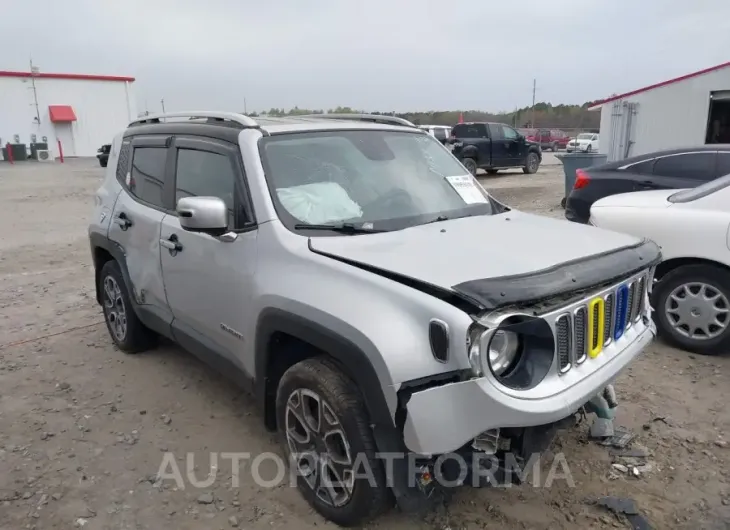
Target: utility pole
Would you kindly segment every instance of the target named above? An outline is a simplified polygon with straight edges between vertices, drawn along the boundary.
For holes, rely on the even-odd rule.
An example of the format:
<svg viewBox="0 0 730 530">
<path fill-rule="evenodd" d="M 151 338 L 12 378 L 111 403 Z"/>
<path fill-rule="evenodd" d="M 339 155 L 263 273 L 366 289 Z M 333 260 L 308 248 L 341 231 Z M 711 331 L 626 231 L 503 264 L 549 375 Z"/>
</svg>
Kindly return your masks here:
<svg viewBox="0 0 730 530">
<path fill-rule="evenodd" d="M 40 124 L 40 117 L 36 86 L 35 81 L 35 76 L 39 71 L 38 67 L 34 67 L 32 61 L 32 57 L 30 60 L 30 68 L 32 87 L 34 98 L 34 104 L 36 111 L 36 116 L 37 124 L 41 125 Z"/>
<path fill-rule="evenodd" d="M 535 109 L 536 87 L 536 79 L 533 79 L 533 88 L 532 99 L 531 120 L 531 128 L 535 128 L 535 121 L 534 117 Z"/>
<path fill-rule="evenodd" d="M 164 98 L 162 98 L 161 101 L 162 113 L 165 114 L 165 109 Z"/>
</svg>

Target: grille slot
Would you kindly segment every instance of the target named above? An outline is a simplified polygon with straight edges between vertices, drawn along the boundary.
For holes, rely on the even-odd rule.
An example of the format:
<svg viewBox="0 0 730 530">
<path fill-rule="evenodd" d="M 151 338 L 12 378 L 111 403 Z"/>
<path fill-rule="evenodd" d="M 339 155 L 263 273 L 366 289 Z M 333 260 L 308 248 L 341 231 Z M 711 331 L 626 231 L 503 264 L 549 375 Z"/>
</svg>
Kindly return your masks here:
<svg viewBox="0 0 730 530">
<path fill-rule="evenodd" d="M 559 367 L 561 372 L 565 372 L 569 370 L 571 366 L 571 347 L 572 339 L 570 315 L 568 314 L 562 314 L 556 321 L 556 330 L 557 348 Z"/>
<path fill-rule="evenodd" d="M 604 345 L 608 345 L 612 339 L 612 332 L 614 321 L 614 293 L 610 293 L 605 296 L 604 309 L 604 316 L 605 320 L 603 338 Z"/>
<path fill-rule="evenodd" d="M 583 306 L 575 310 L 574 318 L 575 340 L 575 362 L 578 364 L 582 363 L 586 358 L 586 346 L 587 308 Z"/>
<path fill-rule="evenodd" d="M 633 322 L 635 312 L 637 308 L 635 302 L 637 299 L 637 291 L 639 286 L 639 282 L 635 280 L 629 287 L 628 294 L 628 298 L 626 304 L 626 322 L 625 326 L 626 328 L 630 327 Z"/>
<path fill-rule="evenodd" d="M 636 321 L 640 318 L 642 306 L 644 299 L 645 285 L 646 285 L 644 275 L 635 283 L 636 286 L 632 304 L 631 311 L 630 322 L 632 323 Z"/>
<path fill-rule="evenodd" d="M 591 348 L 594 349 L 598 347 L 600 339 L 597 332 L 599 324 L 600 316 L 600 309 L 597 303 L 593 307 L 592 315 L 591 315 L 593 327 L 592 326 L 593 332 L 591 338 Z"/>
</svg>

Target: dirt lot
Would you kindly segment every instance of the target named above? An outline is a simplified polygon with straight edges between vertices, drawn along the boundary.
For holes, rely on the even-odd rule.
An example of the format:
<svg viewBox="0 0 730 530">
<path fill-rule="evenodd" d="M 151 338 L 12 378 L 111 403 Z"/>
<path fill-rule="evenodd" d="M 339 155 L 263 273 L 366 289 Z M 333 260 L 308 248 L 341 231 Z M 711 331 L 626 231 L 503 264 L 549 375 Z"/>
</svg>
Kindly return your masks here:
<svg viewBox="0 0 730 530">
<path fill-rule="evenodd" d="M 154 483 L 165 451 L 173 452 L 184 474 L 185 453 L 195 453 L 198 480 L 206 476 L 208 452 L 243 451 L 255 454 L 280 447 L 264 429 L 249 397 L 175 346 L 165 345 L 145 355 L 126 356 L 113 348 L 95 301 L 85 225 L 102 172 L 93 160 L 75 160 L 65 164 L 0 166 L 0 517 L 0 529 L 47 528 L 208 530 L 221 528 L 276 529 L 334 528 L 310 510 L 295 490 L 287 487 L 263 489 L 242 472 L 240 488 L 231 487 L 230 465 L 221 465 L 217 480 L 208 489 L 178 488 L 170 481 Z M 620 404 L 618 423 L 633 430 L 650 454 L 651 469 L 633 477 L 613 468 L 609 450 L 587 441 L 585 425 L 561 436 L 551 450 L 565 454 L 576 487 L 557 479 L 550 488 L 462 489 L 448 506 L 421 521 L 393 511 L 369 527 L 389 529 L 544 529 L 629 528 L 628 524 L 585 502 L 588 497 L 611 495 L 633 498 L 655 528 L 730 529 L 730 357 L 708 358 L 693 356 L 655 343 L 618 383 Z M 561 167 L 547 165 L 535 176 L 514 173 L 482 179 L 497 197 L 518 208 L 560 218 Z"/>
</svg>

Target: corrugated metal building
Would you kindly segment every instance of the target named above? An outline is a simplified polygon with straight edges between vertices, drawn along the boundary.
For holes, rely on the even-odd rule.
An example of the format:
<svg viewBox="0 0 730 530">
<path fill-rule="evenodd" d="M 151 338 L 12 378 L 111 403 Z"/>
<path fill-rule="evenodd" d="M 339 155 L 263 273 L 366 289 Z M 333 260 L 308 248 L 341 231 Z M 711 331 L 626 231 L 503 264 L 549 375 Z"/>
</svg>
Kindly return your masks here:
<svg viewBox="0 0 730 530">
<path fill-rule="evenodd" d="M 64 156 L 94 156 L 101 145 L 111 142 L 114 135 L 125 128 L 129 122 L 137 116 L 136 106 L 132 90 L 133 77 L 71 74 L 0 71 L 0 144 L 25 143 L 28 147 L 33 142 L 42 142 L 45 136 L 50 151 L 57 157 L 59 153 L 58 141 L 61 141 Z"/>
<path fill-rule="evenodd" d="M 607 154 L 609 162 L 664 149 L 693 147 L 710 143 L 730 143 L 728 136 L 730 132 L 730 62 L 619 95 L 613 96 L 595 104 L 588 110 L 601 110 L 599 152 Z"/>
</svg>

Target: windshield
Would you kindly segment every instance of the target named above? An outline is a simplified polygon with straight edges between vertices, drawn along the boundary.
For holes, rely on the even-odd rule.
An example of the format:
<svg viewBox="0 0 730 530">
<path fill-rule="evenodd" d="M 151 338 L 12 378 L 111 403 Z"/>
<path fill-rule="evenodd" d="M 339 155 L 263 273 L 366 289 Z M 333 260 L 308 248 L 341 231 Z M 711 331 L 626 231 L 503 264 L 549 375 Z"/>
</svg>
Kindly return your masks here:
<svg viewBox="0 0 730 530">
<path fill-rule="evenodd" d="M 730 184 L 730 175 L 727 175 L 720 178 L 706 182 L 701 185 L 691 189 L 686 189 L 678 192 L 668 197 L 668 201 L 672 203 L 684 203 L 693 201 L 707 196 L 729 186 Z"/>
<path fill-rule="evenodd" d="M 593 138 L 593 134 L 583 133 L 582 133 L 577 136 L 577 139 L 582 140 L 590 140 Z"/>
<path fill-rule="evenodd" d="M 280 218 L 290 229 L 303 224 L 335 224 L 349 223 L 377 230 L 394 230 L 425 223 L 441 217 L 451 218 L 493 213 L 492 205 L 486 192 L 440 142 L 428 134 L 380 130 L 342 130 L 336 131 L 274 135 L 260 139 L 261 157 L 274 203 Z"/>
</svg>

